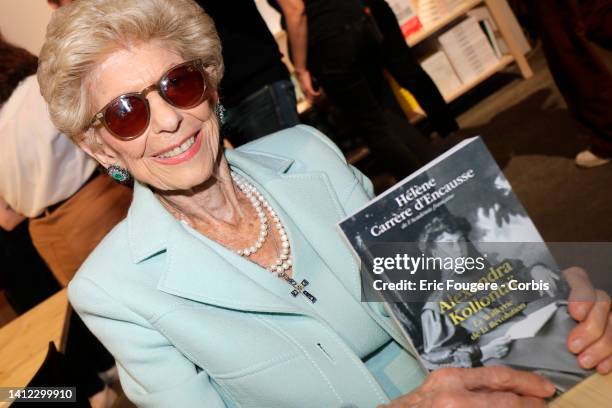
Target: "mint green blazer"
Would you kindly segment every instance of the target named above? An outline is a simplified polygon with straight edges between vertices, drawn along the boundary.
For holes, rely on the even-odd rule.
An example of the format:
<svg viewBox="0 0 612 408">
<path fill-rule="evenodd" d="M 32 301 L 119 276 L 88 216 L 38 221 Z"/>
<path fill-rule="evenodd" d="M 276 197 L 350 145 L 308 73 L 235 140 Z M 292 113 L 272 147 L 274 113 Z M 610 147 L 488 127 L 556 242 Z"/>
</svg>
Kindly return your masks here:
<svg viewBox="0 0 612 408">
<path fill-rule="evenodd" d="M 370 181 L 347 163 L 340 151 L 331 141 L 314 129 L 301 125 L 271 135 L 225 153 L 232 168 L 249 176 L 277 203 L 307 239 L 309 244 L 341 283 L 342 290 L 329 296 L 333 301 L 321 302 L 317 313 L 304 297 L 291 298 L 288 284 L 228 251 L 194 231 L 171 216 L 146 186 L 137 183 L 128 216 L 110 232 L 82 266 L 68 288 L 70 302 L 86 324 L 115 357 L 124 392 L 136 405 L 148 407 L 266 407 L 372 407 L 390 400 L 381 383 L 336 330 L 324 322 L 325 313 L 352 313 L 340 299 L 350 299 L 367 319 L 373 319 L 363 338 L 387 336 L 390 342 L 409 351 L 409 346 L 380 304 L 359 303 L 361 294 L 358 262 L 336 228 L 336 222 L 369 200 L 373 193 Z M 398 361 L 384 356 L 377 359 L 378 369 L 392 368 L 403 376 L 407 388 L 415 388 L 422 380 L 423 374 L 413 358 L 409 356 Z M 292 248 L 299 248 L 302 242 L 292 242 Z M 312 292 L 317 295 L 316 282 L 312 282 Z"/>
</svg>

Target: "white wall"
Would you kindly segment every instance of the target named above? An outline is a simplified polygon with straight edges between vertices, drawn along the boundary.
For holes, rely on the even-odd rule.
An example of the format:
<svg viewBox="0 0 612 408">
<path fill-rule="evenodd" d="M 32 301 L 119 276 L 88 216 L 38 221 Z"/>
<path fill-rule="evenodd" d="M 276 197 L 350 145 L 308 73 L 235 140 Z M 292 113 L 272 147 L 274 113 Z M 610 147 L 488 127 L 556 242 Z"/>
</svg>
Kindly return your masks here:
<svg viewBox="0 0 612 408">
<path fill-rule="evenodd" d="M 0 31 L 5 38 L 10 42 L 25 48 L 37 56 L 44 41 L 45 31 L 52 12 L 46 0 L 0 0 Z"/>
</svg>

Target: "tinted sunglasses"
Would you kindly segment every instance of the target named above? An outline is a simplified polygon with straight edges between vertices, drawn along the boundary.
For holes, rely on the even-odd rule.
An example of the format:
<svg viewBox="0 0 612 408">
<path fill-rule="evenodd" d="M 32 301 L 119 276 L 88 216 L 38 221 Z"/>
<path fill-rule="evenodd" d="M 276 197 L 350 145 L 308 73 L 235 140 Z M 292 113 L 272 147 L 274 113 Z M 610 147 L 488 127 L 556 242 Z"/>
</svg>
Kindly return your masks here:
<svg viewBox="0 0 612 408">
<path fill-rule="evenodd" d="M 180 64 L 171 68 L 164 73 L 158 82 L 139 92 L 126 93 L 115 98 L 96 113 L 90 122 L 88 128 L 99 122 L 114 136 L 121 140 L 132 140 L 143 134 L 149 125 L 151 115 L 149 103 L 146 97 L 149 92 L 157 91 L 164 100 L 172 106 L 182 109 L 192 108 L 200 104 L 209 97 L 209 81 L 205 66 L 201 59 L 197 59 Z"/>
</svg>

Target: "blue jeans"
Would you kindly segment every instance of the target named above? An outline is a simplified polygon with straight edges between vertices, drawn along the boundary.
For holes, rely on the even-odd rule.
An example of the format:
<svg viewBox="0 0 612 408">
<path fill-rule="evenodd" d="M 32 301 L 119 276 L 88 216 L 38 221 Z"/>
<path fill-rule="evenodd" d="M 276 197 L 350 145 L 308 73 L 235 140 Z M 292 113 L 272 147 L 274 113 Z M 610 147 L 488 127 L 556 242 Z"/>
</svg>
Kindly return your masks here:
<svg viewBox="0 0 612 408">
<path fill-rule="evenodd" d="M 290 80 L 282 80 L 267 85 L 244 99 L 237 105 L 227 110 L 225 122 L 223 126 L 223 133 L 235 147 L 277 131 L 299 124 L 294 86 Z"/>
</svg>

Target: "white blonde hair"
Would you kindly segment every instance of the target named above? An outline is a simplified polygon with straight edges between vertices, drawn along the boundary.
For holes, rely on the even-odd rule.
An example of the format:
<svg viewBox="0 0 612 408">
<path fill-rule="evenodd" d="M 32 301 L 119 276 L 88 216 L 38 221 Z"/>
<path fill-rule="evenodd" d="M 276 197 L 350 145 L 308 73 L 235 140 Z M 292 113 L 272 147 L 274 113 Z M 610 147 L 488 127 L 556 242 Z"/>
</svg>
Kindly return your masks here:
<svg viewBox="0 0 612 408">
<path fill-rule="evenodd" d="M 101 61 L 110 54 L 121 49 L 129 49 L 135 45 L 157 40 L 186 60 L 201 58 L 209 66 L 210 84 L 216 89 L 223 75 L 223 63 L 221 53 L 221 44 L 212 19 L 193 0 L 75 0 L 74 2 L 55 11 L 47 28 L 46 40 L 39 56 L 38 80 L 43 97 L 48 104 L 52 121 L 60 131 L 77 141 L 87 127 L 94 113 L 87 87 L 87 79 Z"/>
</svg>

